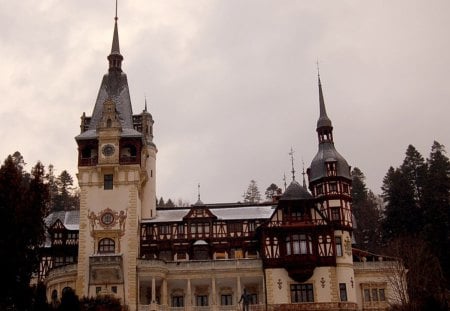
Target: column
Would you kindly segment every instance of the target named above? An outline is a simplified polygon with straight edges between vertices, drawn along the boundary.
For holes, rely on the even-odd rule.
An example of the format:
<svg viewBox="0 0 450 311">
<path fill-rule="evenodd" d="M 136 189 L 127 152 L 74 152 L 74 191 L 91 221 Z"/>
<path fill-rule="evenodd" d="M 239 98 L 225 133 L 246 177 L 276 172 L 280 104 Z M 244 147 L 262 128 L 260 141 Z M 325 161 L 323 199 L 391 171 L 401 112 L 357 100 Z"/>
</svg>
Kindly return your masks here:
<svg viewBox="0 0 450 311">
<path fill-rule="evenodd" d="M 241 280 L 239 275 L 237 278 L 237 294 L 236 298 L 238 302 L 239 300 L 239 299 L 242 293 L 241 284 Z"/>
<path fill-rule="evenodd" d="M 211 300 L 212 306 L 212 310 L 217 310 L 217 298 L 216 291 L 216 280 L 214 276 L 211 277 L 212 291 L 212 295 Z"/>
<path fill-rule="evenodd" d="M 191 292 L 191 280 L 189 279 L 187 279 L 187 287 L 186 302 L 187 310 L 191 310 L 192 301 Z"/>
<path fill-rule="evenodd" d="M 156 304 L 156 283 L 154 275 L 152 278 L 151 296 L 151 304 Z"/>
<path fill-rule="evenodd" d="M 161 305 L 167 306 L 168 305 L 167 288 L 167 280 L 164 278 L 163 277 L 162 284 L 162 291 L 161 296 L 162 294 L 161 301 Z"/>
</svg>

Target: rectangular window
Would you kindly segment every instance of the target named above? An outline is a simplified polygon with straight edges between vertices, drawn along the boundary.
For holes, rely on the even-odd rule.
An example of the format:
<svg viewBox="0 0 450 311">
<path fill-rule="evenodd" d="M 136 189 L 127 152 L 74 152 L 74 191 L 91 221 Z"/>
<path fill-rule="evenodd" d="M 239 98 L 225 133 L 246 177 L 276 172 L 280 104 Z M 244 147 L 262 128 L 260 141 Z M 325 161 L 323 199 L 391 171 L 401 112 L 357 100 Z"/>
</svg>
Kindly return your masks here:
<svg viewBox="0 0 450 311">
<path fill-rule="evenodd" d="M 379 299 L 380 301 L 384 301 L 386 300 L 385 297 L 385 290 L 381 288 L 380 290 L 379 288 Z"/>
<path fill-rule="evenodd" d="M 112 190 L 113 188 L 113 174 L 105 174 L 104 177 L 104 190 Z"/>
<path fill-rule="evenodd" d="M 340 299 L 342 301 L 347 301 L 347 297 L 346 284 L 344 283 L 339 283 Z"/>
<path fill-rule="evenodd" d="M 171 233 L 170 230 L 171 232 L 170 228 L 171 229 L 170 225 L 161 225 L 159 229 L 159 233 L 162 234 L 169 234 Z"/>
<path fill-rule="evenodd" d="M 248 232 L 254 232 L 255 230 L 255 223 L 253 222 L 249 222 L 248 225 Z"/>
<path fill-rule="evenodd" d="M 368 289 L 364 289 L 364 300 L 365 302 L 369 302 L 371 301 L 370 294 L 370 290 Z"/>
<path fill-rule="evenodd" d="M 340 212 L 339 208 L 332 208 L 331 211 L 331 217 L 333 221 L 339 221 L 341 217 L 340 216 Z"/>
<path fill-rule="evenodd" d="M 117 292 L 117 286 L 112 286 L 111 289 L 112 292 L 116 294 Z"/>
<path fill-rule="evenodd" d="M 376 301 L 380 300 L 378 298 L 378 289 L 374 288 L 373 290 L 372 288 L 372 301 Z"/>
<path fill-rule="evenodd" d="M 332 193 L 336 193 L 337 191 L 337 183 L 333 182 L 334 183 L 330 183 L 329 186 L 329 191 Z"/>
<path fill-rule="evenodd" d="M 208 306 L 208 296 L 206 295 L 197 295 L 196 298 L 196 305 L 199 306 Z"/>
<path fill-rule="evenodd" d="M 55 257 L 55 266 L 60 266 L 64 264 L 64 257 Z"/>
<path fill-rule="evenodd" d="M 96 289 L 96 294 L 100 293 L 101 291 L 101 287 L 97 286 Z"/>
<path fill-rule="evenodd" d="M 314 302 L 313 288 L 313 284 L 291 284 L 290 287 L 291 299 L 291 303 L 310 302 Z"/>
<path fill-rule="evenodd" d="M 343 256 L 342 247 L 342 238 L 340 237 L 335 237 L 336 251 L 336 256 Z"/>
<path fill-rule="evenodd" d="M 172 296 L 172 307 L 184 307 L 184 297 L 182 296 Z"/>
<path fill-rule="evenodd" d="M 184 224 L 179 224 L 177 227 L 178 238 L 182 238 L 184 234 Z"/>
<path fill-rule="evenodd" d="M 230 294 L 222 294 L 221 297 L 221 305 L 232 305 L 232 295 Z"/>
<path fill-rule="evenodd" d="M 322 195 L 323 193 L 323 188 L 322 184 L 318 185 L 316 187 L 316 195 Z"/>
<path fill-rule="evenodd" d="M 343 184 L 343 192 L 349 194 L 350 193 L 349 190 L 349 185 L 347 184 Z"/>
<path fill-rule="evenodd" d="M 228 223 L 228 232 L 231 233 L 241 233 L 243 230 L 243 224 L 240 222 L 235 223 L 231 222 L 233 223 Z"/>
</svg>

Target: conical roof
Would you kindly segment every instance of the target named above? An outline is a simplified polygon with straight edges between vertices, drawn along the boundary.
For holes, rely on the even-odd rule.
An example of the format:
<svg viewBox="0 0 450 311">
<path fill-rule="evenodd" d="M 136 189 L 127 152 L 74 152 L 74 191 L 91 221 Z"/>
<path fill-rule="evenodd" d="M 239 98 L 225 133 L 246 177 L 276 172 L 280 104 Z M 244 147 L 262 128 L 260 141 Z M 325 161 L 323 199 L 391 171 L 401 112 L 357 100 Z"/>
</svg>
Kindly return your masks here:
<svg viewBox="0 0 450 311">
<path fill-rule="evenodd" d="M 300 185 L 297 181 L 293 180 L 287 188 L 285 192 L 283 194 L 280 199 L 280 201 L 297 200 L 306 200 L 311 199 L 313 198 L 311 194 L 305 188 Z"/>
</svg>

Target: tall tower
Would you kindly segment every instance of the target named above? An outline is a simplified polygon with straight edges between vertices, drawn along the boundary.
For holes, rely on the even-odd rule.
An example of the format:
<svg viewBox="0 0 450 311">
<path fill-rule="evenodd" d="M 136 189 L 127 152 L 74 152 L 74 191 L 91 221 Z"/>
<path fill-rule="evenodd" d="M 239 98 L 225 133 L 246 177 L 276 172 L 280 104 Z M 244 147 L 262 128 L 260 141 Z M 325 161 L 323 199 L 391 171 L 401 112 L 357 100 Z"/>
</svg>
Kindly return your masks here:
<svg viewBox="0 0 450 311">
<path fill-rule="evenodd" d="M 312 161 L 310 167 L 307 171 L 309 180 L 309 188 L 315 199 L 316 208 L 328 221 L 334 231 L 334 241 L 336 253 L 336 267 L 332 274 L 331 281 L 333 283 L 331 287 L 337 291 L 332 294 L 338 302 L 340 296 L 345 295 L 345 299 L 350 302 L 356 302 L 356 293 L 354 287 L 354 278 L 351 242 L 352 223 L 351 200 L 351 184 L 350 167 L 345 159 L 339 154 L 334 145 L 332 123 L 327 114 L 323 94 L 321 81 L 318 75 L 319 99 L 320 113 L 316 129 L 318 136 L 319 145 L 317 154 Z"/>
<path fill-rule="evenodd" d="M 155 168 L 157 148 L 153 142 L 153 118 L 147 110 L 147 102 L 142 113 L 133 115 L 126 73 L 122 71 L 123 58 L 120 51 L 116 11 L 111 52 L 107 58 L 109 63 L 109 70 L 103 77 L 91 118 L 83 114 L 81 118 L 81 133 L 75 138 L 78 145 L 78 180 L 80 188 L 80 214 L 78 268 L 76 290 L 78 296 L 94 296 L 99 293 L 113 294 L 132 310 L 136 309 L 137 285 L 136 265 L 139 254 L 139 231 L 141 218 L 155 218 L 156 210 L 155 179 Z"/>
</svg>

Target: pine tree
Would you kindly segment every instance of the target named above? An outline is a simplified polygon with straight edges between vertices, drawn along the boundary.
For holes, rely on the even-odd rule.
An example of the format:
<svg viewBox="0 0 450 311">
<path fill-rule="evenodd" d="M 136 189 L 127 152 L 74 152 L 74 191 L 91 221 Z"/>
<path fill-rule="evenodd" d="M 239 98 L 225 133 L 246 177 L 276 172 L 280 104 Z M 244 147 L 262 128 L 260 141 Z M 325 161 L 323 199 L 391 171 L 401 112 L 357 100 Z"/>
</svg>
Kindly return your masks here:
<svg viewBox="0 0 450 311">
<path fill-rule="evenodd" d="M 261 200 L 261 195 L 258 188 L 257 184 L 255 180 L 251 180 L 246 192 L 245 192 L 243 196 L 244 198 L 244 202 L 249 203 L 259 203 Z"/>
<path fill-rule="evenodd" d="M 430 244 L 431 248 L 440 260 L 443 269 L 448 280 L 450 280 L 450 268 L 448 263 L 450 262 L 450 241 L 449 237 L 450 231 L 450 161 L 446 154 L 444 146 L 435 141 L 432 147 L 429 159 L 427 160 L 428 166 L 428 172 L 424 189 L 424 220 L 425 224 L 423 229 L 425 238 Z"/>
<path fill-rule="evenodd" d="M 418 228 L 420 228 L 416 203 L 414 199 L 414 190 L 411 186 L 411 184 L 407 177 L 399 168 L 395 169 L 391 166 L 384 179 L 382 188 L 383 192 L 383 198 L 385 202 L 384 217 L 382 223 L 382 232 L 383 240 L 386 242 L 396 237 L 411 234 L 413 235 L 417 233 Z"/>
<path fill-rule="evenodd" d="M 20 310 L 30 308 L 32 291 L 29 285 L 32 274 L 38 267 L 38 249 L 44 238 L 44 223 L 43 218 L 47 215 L 48 187 L 44 182 L 44 166 L 38 162 L 30 174 L 24 171 L 24 162 L 19 152 L 12 156 L 8 156 L 0 170 L 0 227 L 0 249 L 8 252 L 8 256 L 0 256 L 0 266 L 7 267 L 3 272 L 0 281 L 0 310 L 7 309 L 14 304 Z"/>
<path fill-rule="evenodd" d="M 354 235 L 357 247 L 368 251 L 375 252 L 379 250 L 380 246 L 380 228 L 379 224 L 380 216 L 380 212 L 378 208 L 377 199 L 375 195 L 371 191 L 367 189 L 365 182 L 365 176 L 359 168 L 355 167 L 352 171 L 352 202 L 353 213 L 355 217 L 356 223 L 354 230 Z"/>
<path fill-rule="evenodd" d="M 272 199 L 278 192 L 280 188 L 275 184 L 273 183 L 266 189 L 265 193 L 266 197 L 268 200 L 272 200 Z"/>
</svg>

